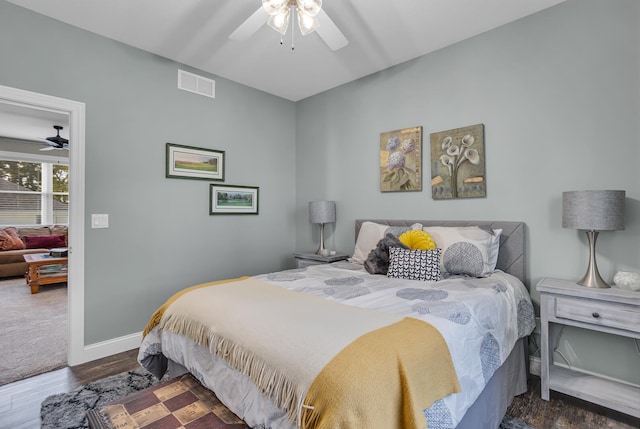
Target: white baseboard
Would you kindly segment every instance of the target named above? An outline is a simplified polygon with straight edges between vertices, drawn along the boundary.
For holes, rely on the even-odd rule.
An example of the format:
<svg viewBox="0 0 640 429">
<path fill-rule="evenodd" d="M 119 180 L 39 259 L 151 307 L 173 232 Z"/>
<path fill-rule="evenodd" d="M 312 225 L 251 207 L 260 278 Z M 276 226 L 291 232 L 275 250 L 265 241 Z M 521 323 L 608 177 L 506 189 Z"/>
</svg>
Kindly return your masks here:
<svg viewBox="0 0 640 429">
<path fill-rule="evenodd" d="M 529 358 L 529 373 L 533 375 L 540 376 L 541 376 L 541 357 L 531 356 Z"/>
<path fill-rule="evenodd" d="M 105 357 L 131 350 L 139 347 L 142 340 L 142 332 L 132 334 L 100 342 L 84 346 L 82 363 L 88 362 Z"/>
</svg>

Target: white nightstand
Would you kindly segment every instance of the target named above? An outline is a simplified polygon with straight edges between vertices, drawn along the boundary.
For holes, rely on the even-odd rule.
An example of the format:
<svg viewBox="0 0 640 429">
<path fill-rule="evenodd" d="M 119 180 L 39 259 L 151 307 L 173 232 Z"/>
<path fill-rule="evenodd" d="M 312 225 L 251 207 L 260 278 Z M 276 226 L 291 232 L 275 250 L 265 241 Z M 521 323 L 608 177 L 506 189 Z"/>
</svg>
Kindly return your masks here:
<svg viewBox="0 0 640 429">
<path fill-rule="evenodd" d="M 324 256 L 318 255 L 312 252 L 298 252 L 293 254 L 296 260 L 297 266 L 298 268 L 302 268 L 307 266 L 314 265 L 325 264 L 339 261 L 348 259 L 350 256 L 345 254 L 339 253 L 332 255 Z"/>
<path fill-rule="evenodd" d="M 633 338 L 640 339 L 640 293 L 616 288 L 604 289 L 587 288 L 570 281 L 548 278 L 544 278 L 536 285 L 540 294 L 541 332 L 541 365 L 542 399 L 549 400 L 549 391 L 554 390 L 640 418 L 640 388 L 596 376 L 590 375 L 553 365 L 552 355 L 555 342 L 555 334 L 550 328 L 550 324 L 561 324 Z M 638 363 L 640 371 L 640 358 Z"/>
</svg>

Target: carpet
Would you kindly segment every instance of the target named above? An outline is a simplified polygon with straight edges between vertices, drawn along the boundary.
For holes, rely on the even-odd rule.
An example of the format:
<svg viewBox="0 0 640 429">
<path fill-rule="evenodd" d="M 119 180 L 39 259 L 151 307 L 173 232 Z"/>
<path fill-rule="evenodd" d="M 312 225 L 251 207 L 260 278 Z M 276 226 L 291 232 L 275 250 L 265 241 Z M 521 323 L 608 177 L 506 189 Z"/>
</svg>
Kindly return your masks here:
<svg viewBox="0 0 640 429">
<path fill-rule="evenodd" d="M 26 284 L 24 278 L 13 278 L 0 281 L 0 362 L 0 386 L 5 384 L 64 367 L 67 363 L 68 333 L 67 288 L 65 283 L 42 286 L 37 294 L 31 294 L 30 289 Z"/>
<path fill-rule="evenodd" d="M 52 429 L 89 428 L 85 412 L 156 384 L 159 382 L 143 368 L 132 371 L 126 372 L 112 376 L 90 383 L 71 392 L 53 395 L 44 400 L 41 407 L 41 418 L 42 424 L 41 429 Z M 502 422 L 499 429 L 536 429 L 519 420 L 506 416 Z"/>
</svg>

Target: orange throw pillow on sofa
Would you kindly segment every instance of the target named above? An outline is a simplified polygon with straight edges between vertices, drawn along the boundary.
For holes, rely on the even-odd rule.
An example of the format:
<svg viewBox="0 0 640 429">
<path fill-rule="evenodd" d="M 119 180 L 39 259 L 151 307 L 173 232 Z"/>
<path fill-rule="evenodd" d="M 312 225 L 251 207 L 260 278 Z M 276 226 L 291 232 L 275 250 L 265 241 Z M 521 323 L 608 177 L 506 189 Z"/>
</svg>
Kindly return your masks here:
<svg viewBox="0 0 640 429">
<path fill-rule="evenodd" d="M 4 251 L 11 250 L 20 250 L 25 248 L 25 245 L 20 238 L 17 233 L 16 228 L 10 227 L 4 229 L 0 229 L 0 250 Z"/>
</svg>

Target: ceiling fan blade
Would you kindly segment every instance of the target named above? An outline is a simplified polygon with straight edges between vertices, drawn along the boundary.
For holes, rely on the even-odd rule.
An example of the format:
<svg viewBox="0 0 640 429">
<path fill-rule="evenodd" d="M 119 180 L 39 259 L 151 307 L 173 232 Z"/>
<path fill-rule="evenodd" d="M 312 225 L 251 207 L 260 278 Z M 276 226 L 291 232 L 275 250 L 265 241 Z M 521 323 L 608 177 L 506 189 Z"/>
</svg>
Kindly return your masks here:
<svg viewBox="0 0 640 429">
<path fill-rule="evenodd" d="M 234 40 L 246 40 L 256 32 L 259 28 L 265 24 L 269 16 L 262 6 L 257 10 L 238 27 L 229 37 L 229 39 Z"/>
<path fill-rule="evenodd" d="M 318 19 L 321 25 L 316 30 L 317 33 L 330 48 L 331 50 L 336 51 L 346 46 L 349 42 L 343 34 L 322 8 L 318 14 Z"/>
</svg>

